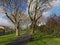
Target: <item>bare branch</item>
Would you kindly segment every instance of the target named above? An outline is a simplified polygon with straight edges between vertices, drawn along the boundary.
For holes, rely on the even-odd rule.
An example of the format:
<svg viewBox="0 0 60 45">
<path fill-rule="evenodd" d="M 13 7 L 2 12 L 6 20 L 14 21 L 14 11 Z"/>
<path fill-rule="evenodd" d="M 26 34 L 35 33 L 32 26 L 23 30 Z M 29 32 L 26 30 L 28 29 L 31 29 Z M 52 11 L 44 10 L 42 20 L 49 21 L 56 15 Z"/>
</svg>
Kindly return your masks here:
<svg viewBox="0 0 60 45">
<path fill-rule="evenodd" d="M 11 21 L 13 22 L 11 23 L 16 23 L 7 15 L 9 14 L 5 13 L 6 15 L 10 20 Z"/>
<path fill-rule="evenodd" d="M 33 0 L 31 0 L 28 7 L 28 13 L 31 20 L 32 22 L 33 20 L 30 14 L 30 7 Z"/>
<path fill-rule="evenodd" d="M 37 23 L 38 19 L 39 19 L 43 16 L 41 14 L 36 20 Z"/>
</svg>

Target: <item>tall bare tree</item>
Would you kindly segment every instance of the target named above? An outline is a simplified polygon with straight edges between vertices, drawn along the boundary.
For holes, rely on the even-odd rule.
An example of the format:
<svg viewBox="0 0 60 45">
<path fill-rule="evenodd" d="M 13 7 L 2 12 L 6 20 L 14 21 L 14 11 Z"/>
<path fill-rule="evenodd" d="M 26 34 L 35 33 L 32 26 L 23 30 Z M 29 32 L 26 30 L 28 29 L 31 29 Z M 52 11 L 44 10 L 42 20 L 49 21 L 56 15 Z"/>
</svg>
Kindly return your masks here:
<svg viewBox="0 0 60 45">
<path fill-rule="evenodd" d="M 36 27 L 38 20 L 42 17 L 42 13 L 48 9 L 52 7 L 51 6 L 49 2 L 51 1 L 49 0 L 28 0 L 28 14 L 30 18 L 32 26 L 33 34 Z"/>
<path fill-rule="evenodd" d="M 14 27 L 16 31 L 16 36 L 17 36 L 21 35 L 19 34 L 20 26 L 20 18 L 21 14 L 24 10 L 24 6 L 23 8 L 25 2 L 27 1 L 25 0 L 21 1 L 23 0 L 0 0 L 0 6 L 2 6 L 2 8 L 4 12 L 3 12 L 6 16 L 14 25 Z"/>
</svg>

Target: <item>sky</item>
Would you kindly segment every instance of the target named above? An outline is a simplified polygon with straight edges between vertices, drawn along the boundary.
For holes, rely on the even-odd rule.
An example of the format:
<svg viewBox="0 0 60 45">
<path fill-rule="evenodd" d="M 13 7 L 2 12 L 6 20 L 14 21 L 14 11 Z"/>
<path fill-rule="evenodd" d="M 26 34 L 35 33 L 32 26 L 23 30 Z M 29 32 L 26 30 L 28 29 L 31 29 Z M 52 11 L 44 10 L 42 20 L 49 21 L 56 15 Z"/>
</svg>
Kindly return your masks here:
<svg viewBox="0 0 60 45">
<path fill-rule="evenodd" d="M 44 16 L 47 17 L 52 14 L 54 13 L 58 15 L 60 14 L 60 0 L 55 0 L 51 2 L 52 8 L 49 10 L 43 13 Z M 9 26 L 7 25 L 11 26 L 10 22 L 9 24 L 7 18 L 5 16 L 2 12 L 3 11 L 1 7 L 0 8 L 0 25 L 5 25 Z M 24 7 L 26 8 L 26 6 Z M 26 10 L 27 9 L 25 9 L 25 10 Z"/>
<path fill-rule="evenodd" d="M 49 10 L 43 13 L 43 15 L 47 16 L 47 17 L 53 14 L 55 14 L 59 15 L 60 13 L 60 0 L 55 0 L 51 2 L 52 8 Z"/>
</svg>

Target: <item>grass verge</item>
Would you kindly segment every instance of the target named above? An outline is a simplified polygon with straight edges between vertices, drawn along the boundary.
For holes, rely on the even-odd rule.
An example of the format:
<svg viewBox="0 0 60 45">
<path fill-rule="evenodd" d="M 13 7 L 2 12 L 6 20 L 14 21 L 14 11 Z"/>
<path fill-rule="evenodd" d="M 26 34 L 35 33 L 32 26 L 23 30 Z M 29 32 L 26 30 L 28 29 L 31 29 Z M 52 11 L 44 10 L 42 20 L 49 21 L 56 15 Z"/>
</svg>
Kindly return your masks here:
<svg viewBox="0 0 60 45">
<path fill-rule="evenodd" d="M 38 34 L 40 33 L 34 35 L 31 37 L 34 37 L 34 40 L 30 41 L 29 41 L 27 45 L 60 45 L 60 38 L 56 37 L 53 37 L 49 35 L 44 36 L 46 35 L 42 34 Z"/>
<path fill-rule="evenodd" d="M 15 34 L 15 33 L 12 34 L 0 36 L 0 45 L 5 45 L 14 41 L 18 38 Z M 26 31 L 21 31 L 20 34 L 21 37 L 25 32 Z"/>
</svg>

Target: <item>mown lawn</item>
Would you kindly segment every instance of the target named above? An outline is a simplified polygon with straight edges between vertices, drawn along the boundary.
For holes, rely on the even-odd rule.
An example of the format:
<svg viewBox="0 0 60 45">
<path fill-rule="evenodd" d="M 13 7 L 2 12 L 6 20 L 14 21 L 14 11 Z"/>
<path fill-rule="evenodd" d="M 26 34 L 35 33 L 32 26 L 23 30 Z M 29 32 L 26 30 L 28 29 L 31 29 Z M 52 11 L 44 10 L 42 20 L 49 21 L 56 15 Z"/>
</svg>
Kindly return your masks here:
<svg viewBox="0 0 60 45">
<path fill-rule="evenodd" d="M 10 34 L 8 35 L 0 36 L 0 45 L 5 45 L 17 39 L 18 38 L 14 35 L 16 34 Z"/>
<path fill-rule="evenodd" d="M 36 40 L 29 41 L 27 45 L 60 45 L 60 38 L 56 37 L 53 37 L 49 35 L 43 37 L 42 34 L 40 37 L 39 35 L 41 34 L 35 34 L 34 37 L 35 35 L 34 39 Z"/>
<path fill-rule="evenodd" d="M 15 34 L 16 33 L 12 34 L 0 36 L 0 45 L 5 45 L 14 41 L 18 38 Z M 21 37 L 25 32 L 26 31 L 21 31 L 20 34 Z"/>
<path fill-rule="evenodd" d="M 44 39 L 32 41 L 27 44 L 28 45 L 60 45 L 60 38 L 44 38 Z"/>
</svg>

